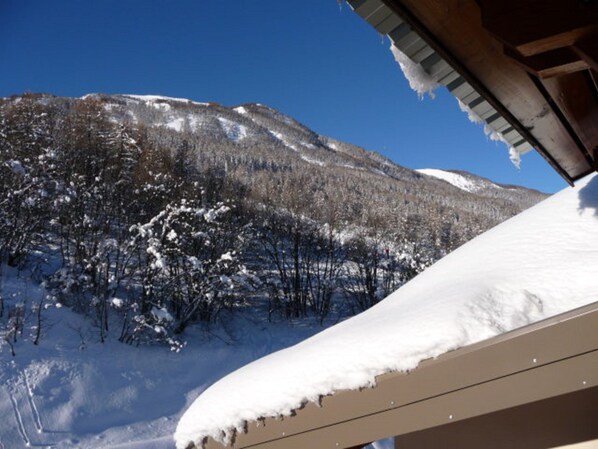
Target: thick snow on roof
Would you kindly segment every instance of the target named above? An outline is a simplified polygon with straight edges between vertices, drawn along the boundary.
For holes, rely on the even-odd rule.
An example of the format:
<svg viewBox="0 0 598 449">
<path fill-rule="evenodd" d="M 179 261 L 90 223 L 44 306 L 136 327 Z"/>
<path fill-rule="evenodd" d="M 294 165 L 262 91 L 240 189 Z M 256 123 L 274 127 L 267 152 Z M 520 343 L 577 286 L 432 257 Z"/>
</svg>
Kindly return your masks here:
<svg viewBox="0 0 598 449">
<path fill-rule="evenodd" d="M 598 300 L 598 237 L 598 175 L 591 175 L 578 182 L 576 188 L 568 188 L 469 242 L 435 264 L 370 310 L 328 329 L 301 343 L 258 360 L 225 377 L 206 390 L 192 405 L 180 420 L 175 436 L 178 449 L 184 449 L 190 441 L 199 443 L 205 435 L 220 440 L 230 437 L 232 428 L 242 429 L 244 422 L 263 417 L 286 415 L 306 401 L 316 401 L 321 396 L 343 389 L 354 389 L 374 384 L 376 376 L 391 371 L 403 371 L 415 368 L 421 361 Z"/>
</svg>

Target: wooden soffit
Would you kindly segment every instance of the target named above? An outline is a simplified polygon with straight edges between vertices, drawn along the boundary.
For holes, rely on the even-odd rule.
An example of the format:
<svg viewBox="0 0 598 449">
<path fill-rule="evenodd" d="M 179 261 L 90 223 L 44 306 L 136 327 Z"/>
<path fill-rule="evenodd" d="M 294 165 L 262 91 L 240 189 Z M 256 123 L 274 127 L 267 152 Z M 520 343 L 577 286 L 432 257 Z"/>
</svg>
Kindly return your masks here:
<svg viewBox="0 0 598 449">
<path fill-rule="evenodd" d="M 512 147 L 523 153 L 529 146 L 535 148 L 569 184 L 595 170 L 595 154 L 598 150 L 598 36 L 598 0 L 348 0 L 357 13 L 381 33 L 388 35 L 394 45 L 423 67 L 429 74 L 481 117 L 492 129 L 501 133 Z"/>
</svg>

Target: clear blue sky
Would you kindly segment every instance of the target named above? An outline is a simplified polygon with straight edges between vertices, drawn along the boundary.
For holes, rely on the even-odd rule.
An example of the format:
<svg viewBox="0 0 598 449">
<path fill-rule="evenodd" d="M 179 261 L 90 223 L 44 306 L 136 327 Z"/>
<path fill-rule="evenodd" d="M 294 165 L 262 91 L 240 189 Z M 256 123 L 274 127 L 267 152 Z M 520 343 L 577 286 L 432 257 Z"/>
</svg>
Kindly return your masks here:
<svg viewBox="0 0 598 449">
<path fill-rule="evenodd" d="M 27 91 L 78 97 L 89 92 L 155 94 L 188 98 L 199 101 L 213 101 L 226 105 L 254 102 L 266 104 L 294 117 L 319 133 L 381 152 L 399 164 L 412 168 L 462 169 L 505 183 L 521 184 L 548 192 L 560 190 L 566 185 L 535 152 L 524 156 L 520 172 L 511 165 L 504 145 L 488 141 L 479 126 L 472 124 L 458 108 L 456 100 L 444 90 L 439 90 L 435 99 L 419 100 L 409 87 L 383 39 L 345 5 L 341 6 L 334 0 L 0 0 L 0 97 Z"/>
</svg>

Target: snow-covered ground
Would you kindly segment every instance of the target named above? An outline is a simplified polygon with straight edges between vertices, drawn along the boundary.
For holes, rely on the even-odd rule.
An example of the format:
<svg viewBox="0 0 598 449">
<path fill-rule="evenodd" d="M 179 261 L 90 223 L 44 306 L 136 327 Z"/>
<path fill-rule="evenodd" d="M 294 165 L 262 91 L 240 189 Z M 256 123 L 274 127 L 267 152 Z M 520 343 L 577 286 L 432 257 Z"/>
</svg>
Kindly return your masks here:
<svg viewBox="0 0 598 449">
<path fill-rule="evenodd" d="M 288 322 L 270 323 L 261 320 L 265 313 L 240 312 L 225 326 L 215 326 L 208 330 L 201 327 L 190 327 L 186 337 L 187 345 L 180 353 L 173 353 L 165 347 L 132 347 L 111 339 L 104 344 L 98 343 L 98 330 L 88 320 L 64 307 L 44 308 L 41 342 L 34 347 L 27 328 L 14 346 L 16 355 L 11 357 L 9 345 L 0 342 L 0 449 L 22 449 L 29 447 L 52 449 L 174 449 L 173 433 L 181 414 L 200 393 L 220 378 L 243 365 L 274 351 L 294 344 L 322 330 L 315 322 L 303 321 L 291 328 Z M 37 303 L 45 295 L 42 288 L 26 274 L 4 268 L 1 293 L 5 299 L 5 305 Z M 390 449 L 389 442 L 376 443 L 375 449 Z"/>
<path fill-rule="evenodd" d="M 27 328 L 14 346 L 16 355 L 11 357 L 9 345 L 0 342 L 0 449 L 19 449 L 27 447 L 62 449 L 76 448 L 83 449 L 115 448 L 122 449 L 174 449 L 173 433 L 180 415 L 206 387 L 233 370 L 271 352 L 296 343 L 320 330 L 321 326 L 305 321 L 289 330 L 289 323 L 268 323 L 256 318 L 264 313 L 237 312 L 227 326 L 215 326 L 209 331 L 201 327 L 190 327 L 186 336 L 187 346 L 179 353 L 170 352 L 166 347 L 132 347 L 112 339 L 103 344 L 98 342 L 98 330 L 86 319 L 64 307 L 58 308 L 53 306 L 43 311 L 43 333 L 39 346 L 33 345 Z M 28 304 L 38 302 L 45 292 L 23 272 L 19 277 L 15 271 L 4 269 L 4 280 L 1 291 L 7 305 L 17 302 Z"/>
<path fill-rule="evenodd" d="M 403 371 L 415 368 L 421 361 L 598 300 L 598 238 L 598 175 L 591 175 L 577 182 L 576 188 L 568 188 L 469 242 L 441 260 L 374 307 L 363 313 L 328 329 L 297 345 L 254 362 L 227 376 L 203 392 L 181 419 L 176 432 L 177 448 L 184 449 L 190 441 L 200 442 L 207 435 L 221 441 L 231 435 L 233 429 L 242 430 L 246 421 L 289 414 L 303 403 L 342 389 L 355 389 L 373 385 L 376 376 L 391 371 Z"/>
</svg>

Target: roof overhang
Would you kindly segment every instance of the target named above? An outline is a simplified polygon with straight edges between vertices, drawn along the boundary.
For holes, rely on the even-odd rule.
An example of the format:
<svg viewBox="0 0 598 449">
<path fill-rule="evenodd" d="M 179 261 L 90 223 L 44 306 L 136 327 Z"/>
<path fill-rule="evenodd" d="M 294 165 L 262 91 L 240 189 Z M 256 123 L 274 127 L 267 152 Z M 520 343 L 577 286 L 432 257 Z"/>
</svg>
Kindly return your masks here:
<svg viewBox="0 0 598 449">
<path fill-rule="evenodd" d="M 509 145 L 520 154 L 534 147 L 569 184 L 597 169 L 595 160 L 598 149 L 598 2 L 591 0 L 424 0 L 347 0 L 355 11 L 383 35 L 388 35 L 393 44 L 472 110 L 494 131 L 502 134 Z"/>
<path fill-rule="evenodd" d="M 339 392 L 321 399 L 319 404 L 307 403 L 291 417 L 269 418 L 248 423 L 244 432 L 238 433 L 228 446 L 209 439 L 204 442 L 207 449 L 239 448 L 282 449 L 328 448 L 333 449 L 358 447 L 379 439 L 395 436 L 409 447 L 426 448 L 421 441 L 432 441 L 440 435 L 448 442 L 450 434 L 457 440 L 452 448 L 464 447 L 456 428 L 500 429 L 501 423 L 511 431 L 527 431 L 527 449 L 540 448 L 549 439 L 557 445 L 574 443 L 598 438 L 598 351 L 598 302 L 452 352 L 425 362 L 410 373 L 390 373 L 379 377 L 374 388 Z M 524 426 L 516 423 L 533 411 L 540 413 L 537 420 L 526 418 Z M 543 422 L 552 424 L 542 432 L 532 432 Z M 507 444 L 493 446 L 487 442 L 483 446 L 490 449 L 512 447 Z M 543 440 L 534 445 L 532 439 L 543 435 Z M 568 410 L 569 418 L 563 418 L 563 410 Z"/>
</svg>

